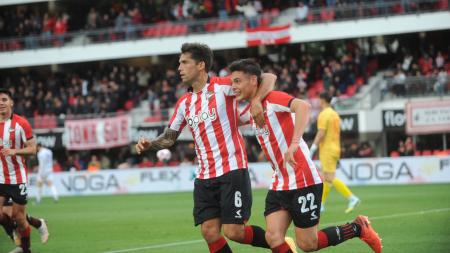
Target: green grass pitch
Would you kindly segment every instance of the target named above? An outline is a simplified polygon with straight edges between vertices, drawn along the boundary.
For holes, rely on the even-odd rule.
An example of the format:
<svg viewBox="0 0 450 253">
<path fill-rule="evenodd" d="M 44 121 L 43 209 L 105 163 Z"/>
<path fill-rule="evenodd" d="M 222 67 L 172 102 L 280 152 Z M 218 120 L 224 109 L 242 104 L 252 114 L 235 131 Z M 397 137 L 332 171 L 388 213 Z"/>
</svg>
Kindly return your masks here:
<svg viewBox="0 0 450 253">
<path fill-rule="evenodd" d="M 28 209 L 33 216 L 47 219 L 51 235 L 48 243 L 44 245 L 40 243 L 37 231 L 32 232 L 32 248 L 34 253 L 79 253 L 132 252 L 141 253 L 160 252 L 181 253 L 208 252 L 206 244 L 201 240 L 199 228 L 193 226 L 192 211 L 192 192 L 179 193 L 80 197 L 63 197 L 58 204 L 54 204 L 51 199 L 46 198 L 41 205 L 34 205 L 31 199 Z M 363 214 L 372 219 L 372 224 L 383 239 L 384 252 L 404 253 L 427 252 L 450 252 L 450 184 L 436 184 L 430 185 L 376 186 L 351 187 L 353 191 L 362 199 L 362 203 L 353 213 L 343 214 L 347 202 L 332 189 L 325 211 L 321 217 L 321 227 L 351 221 L 358 214 Z M 263 209 L 266 190 L 254 190 L 254 202 L 250 223 L 264 227 Z M 360 253 L 371 252 L 367 245 L 358 239 L 353 239 L 339 246 L 327 248 L 322 252 Z M 234 252 L 271 252 L 268 250 L 259 249 L 231 242 L 230 245 Z M 8 252 L 15 247 L 0 229 L 0 253 Z M 293 236 L 292 225 L 287 234 Z"/>
</svg>

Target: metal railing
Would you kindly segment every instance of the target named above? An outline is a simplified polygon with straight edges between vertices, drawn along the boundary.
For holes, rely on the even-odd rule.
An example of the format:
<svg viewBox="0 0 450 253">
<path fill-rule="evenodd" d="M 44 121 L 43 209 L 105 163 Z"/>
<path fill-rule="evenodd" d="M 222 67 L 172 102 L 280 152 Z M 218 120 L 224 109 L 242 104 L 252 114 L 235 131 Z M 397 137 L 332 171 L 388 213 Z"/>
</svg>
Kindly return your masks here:
<svg viewBox="0 0 450 253">
<path fill-rule="evenodd" d="M 450 76 L 446 74 L 447 75 L 435 76 L 428 77 L 422 76 L 418 77 L 414 76 L 409 76 L 403 79 L 398 79 L 390 77 L 386 79 L 387 84 L 383 87 L 380 87 L 381 96 L 381 100 L 387 100 L 392 98 L 405 97 L 409 98 L 416 97 L 435 96 L 439 96 L 450 95 Z"/>
<path fill-rule="evenodd" d="M 17 37 L 0 39 L 0 51 L 8 51 L 79 45 L 156 38 L 161 38 L 175 36 L 185 36 L 195 34 L 210 33 L 232 31 L 243 31 L 247 26 L 247 20 L 242 16 L 232 16 L 226 19 L 212 18 L 214 19 L 203 19 L 194 21 L 168 22 L 157 24 L 133 25 L 126 25 L 122 27 L 112 27 L 101 29 L 72 32 L 57 35 L 48 33 L 43 33 L 39 35 Z M 291 8 L 280 13 L 276 12 L 266 12 L 258 16 L 256 22 L 258 26 L 268 26 L 279 23 L 293 23 L 299 25 L 303 25 L 309 23 L 317 23 L 337 21 L 384 16 L 388 16 L 448 10 L 448 0 L 414 0 L 388 1 L 380 0 L 375 2 L 371 1 L 355 2 L 331 7 L 315 8 L 310 8 L 307 17 L 301 21 L 296 18 L 294 8 Z"/>
</svg>

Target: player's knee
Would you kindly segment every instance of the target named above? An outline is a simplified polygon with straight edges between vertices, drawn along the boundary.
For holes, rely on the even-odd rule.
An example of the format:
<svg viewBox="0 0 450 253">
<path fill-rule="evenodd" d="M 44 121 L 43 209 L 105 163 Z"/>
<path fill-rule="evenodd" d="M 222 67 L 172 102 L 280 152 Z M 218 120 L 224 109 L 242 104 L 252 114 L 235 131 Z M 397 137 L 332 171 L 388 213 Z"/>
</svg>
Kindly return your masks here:
<svg viewBox="0 0 450 253">
<path fill-rule="evenodd" d="M 305 252 L 312 252 L 317 250 L 317 243 L 318 243 L 317 239 L 310 239 L 306 240 L 302 239 L 301 240 L 297 240 L 297 244 L 300 249 Z"/>
<path fill-rule="evenodd" d="M 241 242 L 244 241 L 245 235 L 244 226 L 240 225 L 236 225 L 235 224 L 231 225 L 228 225 L 224 226 L 224 235 L 229 239 L 237 242 Z"/>
<path fill-rule="evenodd" d="M 274 231 L 267 230 L 265 234 L 265 237 L 267 242 L 271 247 L 275 247 L 284 242 L 284 235 L 281 233 Z"/>
<path fill-rule="evenodd" d="M 220 238 L 220 230 L 212 226 L 202 226 L 201 231 L 203 238 L 208 242 L 213 242 Z"/>
</svg>

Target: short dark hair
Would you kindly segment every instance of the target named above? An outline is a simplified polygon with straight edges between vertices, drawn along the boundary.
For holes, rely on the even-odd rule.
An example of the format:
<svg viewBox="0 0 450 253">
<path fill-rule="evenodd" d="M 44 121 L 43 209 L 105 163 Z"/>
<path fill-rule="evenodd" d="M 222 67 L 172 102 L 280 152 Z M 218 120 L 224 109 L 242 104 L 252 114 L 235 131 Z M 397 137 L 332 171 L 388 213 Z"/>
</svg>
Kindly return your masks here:
<svg viewBox="0 0 450 253">
<path fill-rule="evenodd" d="M 189 53 L 191 54 L 192 59 L 194 59 L 197 63 L 203 61 L 205 64 L 205 69 L 207 73 L 211 68 L 213 60 L 213 55 L 212 51 L 208 45 L 199 43 L 184 43 L 181 48 L 181 52 L 182 54 Z"/>
<path fill-rule="evenodd" d="M 9 96 L 10 99 L 13 100 L 13 97 L 11 91 L 5 88 L 0 88 L 0 94 L 7 94 L 5 95 Z"/>
<path fill-rule="evenodd" d="M 246 58 L 248 59 L 245 59 L 237 60 L 231 63 L 228 68 L 230 72 L 239 71 L 241 71 L 247 74 L 254 75 L 256 75 L 258 84 L 260 84 L 261 80 L 261 69 L 258 63 L 252 59 Z"/>
<path fill-rule="evenodd" d="M 331 103 L 332 97 L 328 92 L 324 92 L 320 93 L 319 97 L 324 100 L 328 103 Z"/>
</svg>

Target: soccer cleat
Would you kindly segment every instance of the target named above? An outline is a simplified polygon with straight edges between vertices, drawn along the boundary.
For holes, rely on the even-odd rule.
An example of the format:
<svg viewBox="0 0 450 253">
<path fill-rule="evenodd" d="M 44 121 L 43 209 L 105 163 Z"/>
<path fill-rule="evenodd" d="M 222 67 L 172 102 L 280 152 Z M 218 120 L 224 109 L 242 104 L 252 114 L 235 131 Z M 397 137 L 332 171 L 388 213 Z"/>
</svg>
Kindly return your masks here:
<svg viewBox="0 0 450 253">
<path fill-rule="evenodd" d="M 40 233 L 41 242 L 45 244 L 48 241 L 49 235 L 48 229 L 46 223 L 44 219 L 38 219 L 41 221 L 41 225 L 38 229 L 39 235 Z"/>
<path fill-rule="evenodd" d="M 21 241 L 20 237 L 15 229 L 13 232 L 13 239 L 15 243 L 16 246 L 20 246 L 21 245 Z"/>
<path fill-rule="evenodd" d="M 23 253 L 24 252 L 22 248 L 20 247 L 16 247 L 16 248 L 9 252 L 10 253 Z"/>
<path fill-rule="evenodd" d="M 360 225 L 361 229 L 360 239 L 370 246 L 375 253 L 381 253 L 382 249 L 382 245 L 381 240 L 378 234 L 372 227 L 368 218 L 368 217 L 360 215 L 353 222 L 359 225 Z"/>
<path fill-rule="evenodd" d="M 289 237 L 285 237 L 285 241 L 288 245 L 293 253 L 297 253 L 296 246 L 296 244 L 294 240 L 292 239 L 294 238 Z"/>
<path fill-rule="evenodd" d="M 353 197 L 350 198 L 347 209 L 346 208 L 345 213 L 349 213 L 353 211 L 355 207 L 359 205 L 361 201 L 360 200 L 359 198 L 353 196 Z"/>
</svg>

